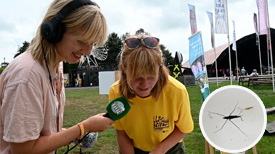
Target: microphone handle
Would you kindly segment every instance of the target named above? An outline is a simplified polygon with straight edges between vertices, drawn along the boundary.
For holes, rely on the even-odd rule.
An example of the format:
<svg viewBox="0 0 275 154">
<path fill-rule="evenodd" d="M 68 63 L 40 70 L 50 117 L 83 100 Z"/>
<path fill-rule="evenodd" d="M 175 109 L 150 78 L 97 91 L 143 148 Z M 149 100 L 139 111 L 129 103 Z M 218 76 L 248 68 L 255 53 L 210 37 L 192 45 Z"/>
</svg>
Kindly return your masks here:
<svg viewBox="0 0 275 154">
<path fill-rule="evenodd" d="M 109 114 L 110 113 L 107 113 L 102 116 L 112 119 Z"/>
</svg>

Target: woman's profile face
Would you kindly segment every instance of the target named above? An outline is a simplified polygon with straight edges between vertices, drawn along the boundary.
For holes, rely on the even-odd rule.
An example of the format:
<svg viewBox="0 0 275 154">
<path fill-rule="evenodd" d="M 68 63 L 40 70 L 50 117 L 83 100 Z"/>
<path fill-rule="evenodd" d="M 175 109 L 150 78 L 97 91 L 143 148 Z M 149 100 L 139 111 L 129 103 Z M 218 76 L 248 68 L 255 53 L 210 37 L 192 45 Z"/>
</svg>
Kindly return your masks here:
<svg viewBox="0 0 275 154">
<path fill-rule="evenodd" d="M 133 79 L 129 82 L 130 86 L 137 96 L 138 95 L 140 97 L 144 98 L 150 96 L 151 94 L 152 89 L 153 89 L 157 82 L 159 77 L 158 74 L 159 74 L 159 70 L 157 70 L 156 74 L 158 75 L 154 76 L 143 76 Z"/>
<path fill-rule="evenodd" d="M 62 40 L 58 43 L 56 44 L 58 55 L 59 62 L 64 61 L 71 63 L 76 63 L 80 60 L 83 55 L 90 55 L 91 51 L 93 48 L 93 42 L 92 44 L 88 44 L 84 42 L 80 39 L 81 37 L 76 33 L 64 33 Z"/>
</svg>

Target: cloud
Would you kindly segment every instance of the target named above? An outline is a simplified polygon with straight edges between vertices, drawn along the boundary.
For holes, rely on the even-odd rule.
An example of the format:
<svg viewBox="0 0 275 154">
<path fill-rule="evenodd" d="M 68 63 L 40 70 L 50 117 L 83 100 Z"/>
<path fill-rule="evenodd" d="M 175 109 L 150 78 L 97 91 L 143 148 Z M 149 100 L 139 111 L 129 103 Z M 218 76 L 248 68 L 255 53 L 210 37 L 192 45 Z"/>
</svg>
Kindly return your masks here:
<svg viewBox="0 0 275 154">
<path fill-rule="evenodd" d="M 214 0 L 211 1 L 207 0 L 196 1 L 192 0 L 177 0 L 179 1 L 155 0 L 151 1 L 145 0 L 117 0 L 113 1 L 107 0 L 96 0 L 106 18 L 108 25 L 109 33 L 116 32 L 119 36 L 128 32 L 134 34 L 138 29 L 143 28 L 148 32 L 155 36 L 160 38 L 160 42 L 165 45 L 174 57 L 175 50 L 182 53 L 184 57 L 184 61 L 189 59 L 189 43 L 188 39 L 191 35 L 189 16 L 188 4 L 194 5 L 196 9 L 197 24 L 198 30 L 202 32 L 203 43 L 205 51 L 211 49 L 210 32 L 210 25 L 206 11 L 211 11 L 214 15 Z M 21 46 L 24 41 L 30 41 L 35 34 L 38 27 L 46 11 L 52 0 L 35 1 L 33 0 L 16 0 L 12 1 L 4 1 L 0 7 L 1 12 L 0 17 L 0 35 L 4 40 L 0 39 L 0 63 L 4 56 L 11 61 L 12 59 L 10 55 L 4 55 L 7 53 L 16 52 L 19 46 Z M 236 37 L 238 39 L 255 32 L 253 21 L 253 12 L 258 13 L 257 8 L 256 1 L 250 0 L 228 0 L 229 34 L 231 41 L 233 28 L 231 19 L 235 21 L 236 29 Z M 271 27 L 274 27 L 273 15 L 275 14 L 275 1 L 268 0 L 269 4 L 270 23 Z M 215 34 L 216 47 L 228 42 L 226 34 Z"/>
<path fill-rule="evenodd" d="M 0 35 L 2 33 L 1 37 L 2 36 L 5 36 L 3 34 L 7 33 L 11 33 L 15 31 L 15 27 L 14 24 L 9 21 L 8 21 L 4 18 L 0 18 L 0 22 L 1 20 L 0 25 Z"/>
</svg>

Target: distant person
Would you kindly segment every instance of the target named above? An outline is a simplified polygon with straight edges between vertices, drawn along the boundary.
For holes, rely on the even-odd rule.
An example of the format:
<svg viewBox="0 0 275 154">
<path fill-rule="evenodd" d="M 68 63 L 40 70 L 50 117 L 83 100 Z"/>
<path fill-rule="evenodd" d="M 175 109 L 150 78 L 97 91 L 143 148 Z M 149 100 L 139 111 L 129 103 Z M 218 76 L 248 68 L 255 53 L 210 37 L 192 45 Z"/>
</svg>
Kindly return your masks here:
<svg viewBox="0 0 275 154">
<path fill-rule="evenodd" d="M 75 87 L 78 87 L 78 78 L 75 78 Z"/>
<path fill-rule="evenodd" d="M 252 76 L 259 76 L 259 74 L 258 74 L 256 69 L 253 69 L 253 72 L 249 75 Z"/>
<path fill-rule="evenodd" d="M 235 67 L 234 71 L 234 75 L 237 76 L 241 75 L 241 71 L 239 66 L 237 70 Z"/>
<path fill-rule="evenodd" d="M 77 86 L 81 87 L 82 85 L 82 80 L 83 79 L 79 78 L 79 85 Z"/>
<path fill-rule="evenodd" d="M 123 154 L 182 154 L 185 152 L 185 148 L 183 140 L 186 134 L 192 132 L 194 127 L 190 107 L 189 96 L 185 86 L 177 80 L 170 76 L 167 68 L 164 64 L 162 52 L 159 46 L 159 39 L 157 38 L 146 35 L 130 36 L 124 43 L 124 48 L 121 55 L 119 67 L 121 74 L 121 78 L 110 87 L 109 94 L 109 100 L 122 96 L 128 99 L 131 104 L 131 109 L 125 117 L 117 121 L 114 125 L 116 129 L 118 142 L 120 151 Z"/>
<path fill-rule="evenodd" d="M 115 122 L 104 117 L 104 113 L 98 114 L 76 124 L 67 129 L 62 130 L 65 99 L 65 94 L 63 78 L 63 69 L 62 65 L 63 61 L 71 63 L 77 63 L 83 55 L 90 55 L 95 43 L 98 47 L 103 44 L 107 37 L 107 27 L 105 19 L 98 6 L 89 0 L 54 0 L 50 6 L 37 30 L 36 35 L 31 42 L 29 47 L 26 52 L 15 58 L 3 72 L 0 77 L 0 112 L 1 116 L 0 125 L 0 154 L 18 154 L 22 153 L 27 154 L 45 154 L 47 153 L 54 154 L 55 150 L 69 143 L 77 138 L 81 139 L 86 132 L 100 132 L 105 130 Z M 79 3 L 80 5 L 76 10 L 71 6 L 78 6 Z M 63 7 L 65 10 L 58 13 Z"/>
<path fill-rule="evenodd" d="M 240 68 L 239 67 L 234 69 L 235 80 L 237 80 L 241 74 Z"/>
<path fill-rule="evenodd" d="M 226 74 L 225 69 L 222 69 L 222 74 L 224 79 L 226 76 Z"/>
<path fill-rule="evenodd" d="M 230 79 L 230 70 L 228 69 L 226 69 L 226 80 L 229 79 Z"/>
<path fill-rule="evenodd" d="M 242 75 L 246 75 L 247 73 L 247 72 L 243 66 L 241 70 Z"/>
</svg>

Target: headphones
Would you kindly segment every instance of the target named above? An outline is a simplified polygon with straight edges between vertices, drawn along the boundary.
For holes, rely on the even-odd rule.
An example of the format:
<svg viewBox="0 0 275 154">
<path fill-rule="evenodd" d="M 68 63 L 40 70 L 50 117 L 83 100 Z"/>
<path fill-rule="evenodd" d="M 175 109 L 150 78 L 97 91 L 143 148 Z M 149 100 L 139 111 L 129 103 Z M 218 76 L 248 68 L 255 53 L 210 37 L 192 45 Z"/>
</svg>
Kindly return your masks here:
<svg viewBox="0 0 275 154">
<path fill-rule="evenodd" d="M 41 27 L 42 37 L 49 42 L 54 44 L 59 42 L 62 38 L 65 30 L 65 25 L 60 21 L 63 19 L 67 16 L 72 12 L 78 8 L 85 5 L 94 5 L 100 8 L 96 3 L 89 0 L 73 0 L 60 10 L 57 14 L 57 16 L 48 21 L 44 22 Z"/>
</svg>

